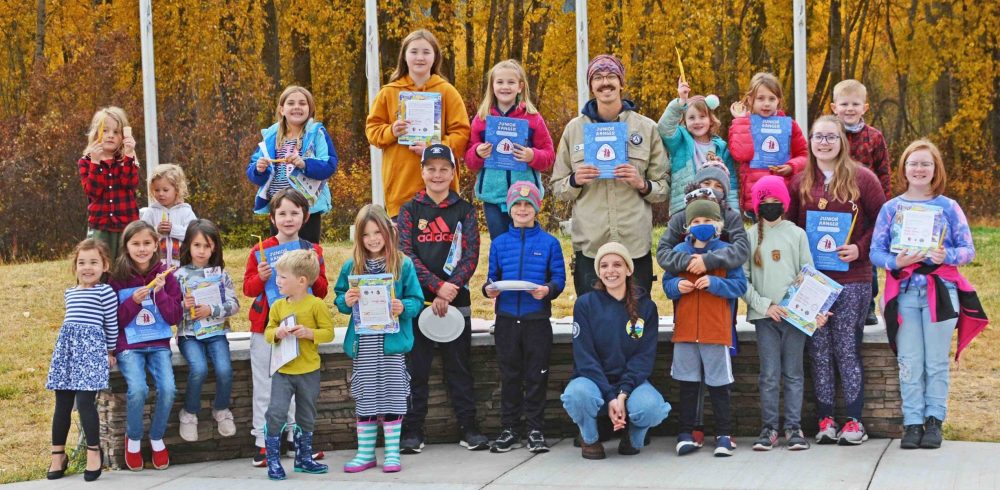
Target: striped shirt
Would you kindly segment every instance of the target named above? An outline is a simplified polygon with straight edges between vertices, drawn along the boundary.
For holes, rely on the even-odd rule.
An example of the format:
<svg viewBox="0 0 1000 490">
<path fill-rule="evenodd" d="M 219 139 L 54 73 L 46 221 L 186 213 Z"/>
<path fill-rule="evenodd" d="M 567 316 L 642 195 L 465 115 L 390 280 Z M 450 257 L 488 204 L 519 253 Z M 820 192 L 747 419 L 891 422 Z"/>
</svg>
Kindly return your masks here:
<svg viewBox="0 0 1000 490">
<path fill-rule="evenodd" d="M 65 291 L 65 310 L 64 324 L 71 323 L 102 326 L 105 334 L 107 350 L 111 351 L 115 349 L 119 332 L 117 316 L 118 303 L 116 293 L 108 284 L 99 284 L 90 288 L 73 287 Z"/>
<path fill-rule="evenodd" d="M 274 174 L 268 189 L 268 194 L 269 198 L 276 194 L 280 191 L 290 186 L 288 176 L 295 167 L 288 163 L 279 163 L 274 163 Z M 295 152 L 298 142 L 295 138 L 284 142 L 276 151 L 276 158 L 279 159 L 285 158 L 296 153 Z"/>
</svg>

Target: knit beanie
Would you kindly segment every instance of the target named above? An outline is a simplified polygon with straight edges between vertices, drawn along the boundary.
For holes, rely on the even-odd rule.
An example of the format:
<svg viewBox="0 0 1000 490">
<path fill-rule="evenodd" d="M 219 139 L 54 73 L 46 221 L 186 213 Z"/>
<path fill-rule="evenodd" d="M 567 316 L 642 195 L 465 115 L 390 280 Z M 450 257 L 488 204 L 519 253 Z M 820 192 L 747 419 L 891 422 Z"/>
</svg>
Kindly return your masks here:
<svg viewBox="0 0 1000 490">
<path fill-rule="evenodd" d="M 595 74 L 599 71 L 603 71 L 610 72 L 618 76 L 620 82 L 623 87 L 625 83 L 624 72 L 624 68 L 623 64 L 618 58 L 613 55 L 607 54 L 601 54 L 592 59 L 587 69 L 587 73 L 588 85 L 593 79 Z"/>
<path fill-rule="evenodd" d="M 713 161 L 708 161 L 695 173 L 694 181 L 699 185 L 706 180 L 716 180 L 722 185 L 724 194 L 728 196 L 729 192 L 730 176 L 727 168 L 722 163 Z"/>
<path fill-rule="evenodd" d="M 697 217 L 706 218 L 718 222 L 722 222 L 721 212 L 719 204 L 711 200 L 697 199 L 689 203 L 685 210 L 685 218 L 688 226 L 690 226 L 692 221 Z"/>
<path fill-rule="evenodd" d="M 784 178 L 774 175 L 769 175 L 761 178 L 753 185 L 751 189 L 752 205 L 754 212 L 759 212 L 759 207 L 762 201 L 771 197 L 775 198 L 781 202 L 787 212 L 790 202 L 790 196 Z"/>
<path fill-rule="evenodd" d="M 633 261 L 627 248 L 619 242 L 609 242 L 599 247 L 594 263 L 595 273 L 599 275 L 600 265 L 601 260 L 605 255 L 612 254 L 620 256 L 625 262 L 626 267 L 631 274 L 634 270 L 634 266 Z"/>
<path fill-rule="evenodd" d="M 527 201 L 532 205 L 536 213 L 540 211 L 541 201 L 539 189 L 531 182 L 527 181 L 517 181 L 508 189 L 506 201 L 508 213 L 512 210 L 515 204 L 519 201 Z"/>
</svg>

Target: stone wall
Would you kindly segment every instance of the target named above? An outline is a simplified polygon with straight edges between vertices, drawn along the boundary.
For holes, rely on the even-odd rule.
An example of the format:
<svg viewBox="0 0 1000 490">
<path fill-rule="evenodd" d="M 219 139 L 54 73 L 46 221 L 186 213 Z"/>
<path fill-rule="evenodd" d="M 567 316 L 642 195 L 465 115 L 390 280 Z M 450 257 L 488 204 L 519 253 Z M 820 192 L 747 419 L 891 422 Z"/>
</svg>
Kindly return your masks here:
<svg viewBox="0 0 1000 490">
<path fill-rule="evenodd" d="M 236 436 L 224 438 L 216 432 L 209 406 L 216 390 L 211 373 L 203 388 L 198 442 L 187 443 L 178 436 L 178 413 L 182 406 L 188 370 L 183 358 L 175 349 L 173 358 L 177 395 L 170 417 L 165 441 L 170 449 L 172 463 L 182 463 L 252 457 L 255 451 L 251 430 L 251 383 L 247 334 L 230 334 L 234 377 L 231 409 L 238 429 Z M 314 446 L 324 450 L 355 448 L 353 400 L 349 396 L 351 361 L 342 352 L 343 329 L 338 329 L 336 341 L 321 346 L 323 367 Z M 865 371 L 865 403 L 863 422 L 872 437 L 899 437 L 901 433 L 901 415 L 897 364 L 881 327 L 870 327 L 865 333 L 862 352 Z M 733 361 L 735 381 L 732 391 L 733 416 L 737 434 L 745 436 L 757 435 L 760 428 L 759 398 L 757 389 L 758 361 L 753 327 L 742 323 L 738 329 L 741 352 Z M 480 427 L 487 436 L 494 437 L 499 431 L 499 378 L 492 335 L 477 332 L 473 337 L 472 358 Z M 551 360 L 546 415 L 546 437 L 553 438 L 573 436 L 577 429 L 561 407 L 559 397 L 572 372 L 571 328 L 564 322 L 554 322 L 555 336 Z M 101 393 L 98 399 L 103 444 L 112 466 L 124 467 L 126 384 L 120 373 L 114 371 L 111 377 L 111 389 Z M 428 443 L 457 442 L 459 437 L 443 380 L 440 359 L 434 361 L 426 429 Z M 659 348 L 652 382 L 672 404 L 677 400 L 678 384 L 669 377 L 671 354 L 669 319 L 664 319 L 659 334 Z M 805 397 L 802 416 L 803 427 L 808 436 L 815 433 L 817 420 L 807 356 Z M 665 436 L 676 434 L 678 414 L 673 410 L 666 422 L 652 431 L 653 435 Z M 711 405 L 706 396 L 705 420 L 708 434 L 712 434 Z M 145 427 L 147 431 L 154 393 L 151 383 L 151 394 L 146 409 Z M 143 440 L 143 450 L 149 460 L 148 441 Z"/>
</svg>

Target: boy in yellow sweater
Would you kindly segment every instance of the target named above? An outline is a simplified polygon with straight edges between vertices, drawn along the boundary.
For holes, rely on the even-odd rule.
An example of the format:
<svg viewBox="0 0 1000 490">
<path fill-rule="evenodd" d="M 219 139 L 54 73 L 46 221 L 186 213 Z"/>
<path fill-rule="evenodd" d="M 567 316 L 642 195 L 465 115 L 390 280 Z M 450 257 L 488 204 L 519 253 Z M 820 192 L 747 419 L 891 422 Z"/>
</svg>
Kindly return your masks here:
<svg viewBox="0 0 1000 490">
<path fill-rule="evenodd" d="M 267 456 L 268 478 L 276 480 L 286 479 L 286 475 L 280 463 L 280 437 L 292 397 L 296 397 L 296 425 L 293 429 L 295 448 L 294 472 L 327 473 L 328 467 L 313 460 L 311 447 L 316 414 L 316 402 L 320 388 L 320 359 L 317 344 L 333 341 L 334 335 L 332 313 L 322 300 L 310 294 L 308 287 L 318 278 L 320 268 L 317 253 L 312 250 L 294 250 L 286 253 L 275 263 L 277 287 L 284 298 L 276 301 L 270 308 L 269 319 L 264 335 L 268 343 L 298 342 L 298 355 L 280 367 L 272 376 L 270 402 L 266 415 L 266 430 L 265 447 Z"/>
</svg>

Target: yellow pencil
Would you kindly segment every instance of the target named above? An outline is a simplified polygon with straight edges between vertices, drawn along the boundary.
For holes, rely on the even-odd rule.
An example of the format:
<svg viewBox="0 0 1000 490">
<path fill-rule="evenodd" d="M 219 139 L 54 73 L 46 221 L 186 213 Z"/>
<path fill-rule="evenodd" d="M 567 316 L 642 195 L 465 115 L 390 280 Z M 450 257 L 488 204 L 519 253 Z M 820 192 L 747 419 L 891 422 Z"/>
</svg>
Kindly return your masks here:
<svg viewBox="0 0 1000 490">
<path fill-rule="evenodd" d="M 943 225 L 940 236 L 939 235 L 939 240 L 937 248 L 939 249 L 943 247 L 943 242 L 947 228 L 947 222 L 944 222 Z"/>
<path fill-rule="evenodd" d="M 99 124 L 97 132 L 97 142 L 102 144 L 103 140 L 104 132 L 105 120 L 106 119 L 102 118 Z"/>
<path fill-rule="evenodd" d="M 146 287 L 151 289 L 155 283 L 160 279 L 166 276 L 176 270 L 176 266 L 172 266 L 164 271 L 158 274 Z"/>
<path fill-rule="evenodd" d="M 192 306 L 190 309 L 190 315 L 192 318 L 193 319 L 195 315 L 195 306 Z M 191 291 L 190 287 L 186 287 L 186 291 L 188 295 L 191 295 Z"/>
<path fill-rule="evenodd" d="M 252 237 L 254 237 L 258 238 L 259 246 L 258 244 L 258 249 L 260 253 L 261 258 L 260 263 L 265 264 L 267 263 L 266 255 L 263 252 L 262 237 L 259 235 L 251 234 Z"/>
<path fill-rule="evenodd" d="M 852 220 L 845 242 L 845 246 L 849 244 L 856 224 L 858 212 L 857 205 L 852 203 L 853 205 L 852 211 L 854 211 L 852 214 Z"/>
<path fill-rule="evenodd" d="M 686 78 L 684 69 L 681 56 L 679 50 L 675 45 L 675 51 L 677 56 L 678 66 L 679 66 L 681 82 L 686 84 Z"/>
</svg>

